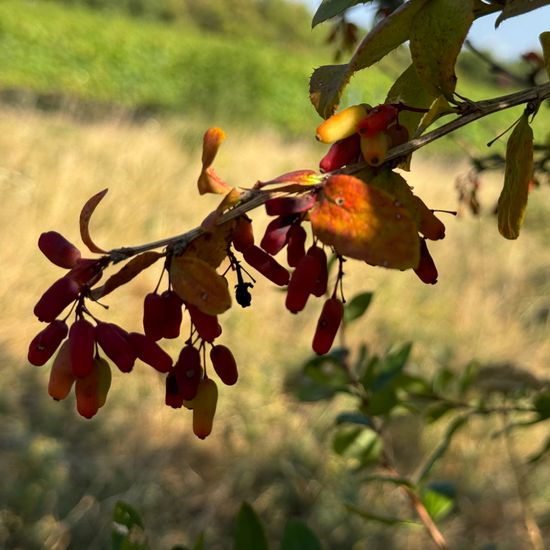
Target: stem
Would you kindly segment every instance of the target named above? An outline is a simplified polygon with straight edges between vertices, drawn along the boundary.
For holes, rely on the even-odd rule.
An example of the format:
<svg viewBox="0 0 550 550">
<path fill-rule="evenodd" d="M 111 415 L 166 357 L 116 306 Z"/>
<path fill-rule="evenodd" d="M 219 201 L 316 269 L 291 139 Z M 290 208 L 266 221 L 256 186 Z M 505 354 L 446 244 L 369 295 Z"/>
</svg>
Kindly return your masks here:
<svg viewBox="0 0 550 550">
<path fill-rule="evenodd" d="M 492 99 L 461 104 L 463 109 L 463 114 L 456 119 L 432 131 L 388 151 L 385 162 L 386 163 L 402 158 L 436 140 L 488 115 L 526 103 L 533 103 L 536 107 L 544 100 L 550 97 L 550 82 L 524 90 Z M 143 252 L 163 247 L 178 245 L 182 249 L 206 231 L 201 227 L 197 227 L 182 234 L 134 247 L 124 247 L 111 250 L 108 254 L 114 263 L 122 261 Z M 277 196 L 284 196 L 289 193 L 281 191 L 266 191 L 259 189 L 250 189 L 244 192 L 239 205 L 225 212 L 217 222 L 218 226 L 260 206 L 268 200 Z M 369 165 L 365 161 L 326 174 L 327 179 L 331 174 L 356 174 Z"/>
</svg>

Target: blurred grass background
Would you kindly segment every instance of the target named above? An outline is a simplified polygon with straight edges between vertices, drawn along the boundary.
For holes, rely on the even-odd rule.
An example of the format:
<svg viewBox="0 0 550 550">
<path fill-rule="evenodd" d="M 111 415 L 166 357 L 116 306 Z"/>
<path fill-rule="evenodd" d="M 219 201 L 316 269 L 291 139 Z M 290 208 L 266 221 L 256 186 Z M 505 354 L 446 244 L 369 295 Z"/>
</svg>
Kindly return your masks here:
<svg viewBox="0 0 550 550">
<path fill-rule="evenodd" d="M 266 523 L 271 540 L 278 540 L 288 517 L 303 517 L 330 549 L 425 548 L 427 543 L 422 531 L 375 526 L 348 514 L 342 504 L 347 499 L 382 513 L 389 497 L 398 513 L 407 514 L 407 504 L 391 489 L 362 483 L 330 449 L 333 419 L 345 397 L 331 404 L 302 405 L 283 392 L 284 380 L 309 353 L 310 340 L 321 304 L 312 304 L 296 318 L 284 309 L 282 294 L 259 279 L 253 295 L 253 308 L 225 313 L 221 341 L 233 348 L 242 377 L 235 388 L 223 388 L 213 435 L 203 443 L 192 437 L 189 412 L 170 410 L 163 405 L 163 382 L 150 368 L 139 364 L 132 375 L 115 374 L 109 401 L 95 420 L 85 421 L 76 415 L 72 398 L 57 404 L 46 395 L 48 367 L 32 368 L 25 361 L 28 342 L 41 327 L 31 314 L 35 301 L 60 272 L 40 255 L 35 244 L 41 231 L 56 229 L 79 245 L 77 219 L 82 202 L 107 185 L 111 190 L 93 219 L 93 237 L 108 248 L 145 242 L 180 232 L 198 224 L 217 199 L 195 194 L 203 130 L 210 125 L 224 125 L 228 133 L 215 167 L 232 184 L 246 186 L 296 168 L 315 168 L 323 150 L 312 138 L 317 120 L 307 98 L 307 79 L 314 67 L 331 61 L 320 30 L 310 36 L 308 14 L 298 6 L 279 2 L 204 2 L 70 2 L 5 0 L 0 6 L 0 182 L 3 198 L 0 218 L 3 252 L 0 321 L 3 391 L 0 397 L 0 465 L 5 475 L 0 488 L 0 546 L 7 548 L 108 548 L 112 508 L 117 499 L 127 500 L 143 515 L 153 548 L 165 549 L 207 532 L 208 548 L 225 549 L 240 502 L 249 500 Z M 436 287 L 424 287 L 412 273 L 398 273 L 347 263 L 346 293 L 372 289 L 376 296 L 368 315 L 347 334 L 351 345 L 366 341 L 373 351 L 383 351 L 395 342 L 414 341 L 414 368 L 429 373 L 445 366 L 458 372 L 469 360 L 514 362 L 547 379 L 549 311 L 548 190 L 542 187 L 533 193 L 523 234 L 517 243 L 500 239 L 493 216 L 447 218 L 447 239 L 430 247 L 441 273 Z M 504 549 L 524 548 L 526 536 L 503 441 L 487 436 L 500 425 L 480 418 L 455 443 L 436 473 L 458 483 L 460 511 L 441 525 L 455 548 L 480 548 L 492 542 Z M 455 140 L 418 154 L 408 181 L 432 208 L 456 208 L 453 178 L 467 169 Z M 141 324 L 141 298 L 155 286 L 160 268 L 154 268 L 108 298 L 109 312 L 98 308 L 96 314 L 135 331 Z M 405 472 L 411 471 L 437 441 L 438 427 L 423 433 L 413 421 L 396 418 L 387 438 Z M 407 61 L 402 51 L 353 81 L 345 101 L 378 103 Z M 550 528 L 548 464 L 531 469 L 527 481 L 533 510 L 546 534 Z M 460 141 L 470 147 L 482 145 L 518 116 L 509 111 L 461 132 Z M 464 93 L 476 100 L 502 93 L 471 71 L 464 74 Z M 481 199 L 489 213 L 498 193 L 501 176 L 485 176 Z M 514 436 L 522 457 L 541 446 L 537 437 Z M 175 354 L 180 343 L 168 342 L 167 349 Z M 267 219 L 258 211 L 257 228 Z M 259 7 L 271 6 L 278 18 Z"/>
</svg>

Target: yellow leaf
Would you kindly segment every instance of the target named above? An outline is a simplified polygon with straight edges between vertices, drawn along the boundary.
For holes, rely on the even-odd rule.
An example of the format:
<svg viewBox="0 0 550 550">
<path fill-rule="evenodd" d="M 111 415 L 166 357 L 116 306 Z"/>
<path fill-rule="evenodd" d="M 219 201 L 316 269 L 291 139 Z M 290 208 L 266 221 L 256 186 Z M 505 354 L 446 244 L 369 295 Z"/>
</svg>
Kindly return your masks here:
<svg viewBox="0 0 550 550">
<path fill-rule="evenodd" d="M 396 200 L 388 193 L 352 176 L 336 175 L 329 178 L 320 193 L 317 205 L 308 213 L 314 234 L 325 244 L 333 246 L 338 253 L 348 257 L 365 261 L 370 264 L 391 268 L 402 269 L 417 267 L 419 260 L 419 241 L 415 223 L 407 210 L 396 204 Z"/>
<path fill-rule="evenodd" d="M 529 188 L 529 184 L 533 174 L 533 132 L 528 121 L 528 115 L 524 114 L 512 132 L 507 143 L 504 183 L 498 202 L 498 230 L 506 239 L 514 239 L 518 238 L 526 210 Z"/>
<path fill-rule="evenodd" d="M 211 315 L 221 314 L 231 307 L 231 297 L 229 293 L 227 281 L 217 273 L 215 269 L 206 262 L 190 254 L 184 253 L 183 255 L 172 258 L 170 269 L 170 280 L 175 292 L 186 302 L 194 305 L 204 313 Z"/>
<path fill-rule="evenodd" d="M 218 267 L 227 255 L 227 251 L 231 240 L 233 229 L 236 224 L 236 220 L 230 220 L 222 224 L 214 226 L 210 231 L 201 235 L 195 239 L 186 247 L 184 255 L 193 256 L 204 261 L 214 268 Z"/>
</svg>

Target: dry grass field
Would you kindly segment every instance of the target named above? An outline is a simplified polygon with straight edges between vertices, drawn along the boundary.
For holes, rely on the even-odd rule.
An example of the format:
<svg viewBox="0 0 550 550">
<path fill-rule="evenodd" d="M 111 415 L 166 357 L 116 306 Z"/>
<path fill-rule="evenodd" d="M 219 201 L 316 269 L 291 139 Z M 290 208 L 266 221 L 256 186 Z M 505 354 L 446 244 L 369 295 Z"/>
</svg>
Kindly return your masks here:
<svg viewBox="0 0 550 550">
<path fill-rule="evenodd" d="M 0 348 L 3 392 L 0 398 L 0 466 L 5 475 L 0 492 L 0 548 L 108 548 L 111 509 L 118 498 L 128 501 L 143 514 L 153 549 L 164 549 L 178 543 L 187 543 L 205 529 L 210 548 L 225 549 L 233 518 L 242 500 L 251 502 L 276 540 L 288 516 L 304 517 L 330 549 L 428 548 L 427 540 L 420 529 L 375 527 L 349 515 L 341 503 L 352 495 L 375 509 L 390 497 L 404 513 L 407 503 L 388 487 L 357 489 L 353 473 L 330 449 L 331 427 L 340 399 L 328 405 L 299 405 L 283 392 L 284 377 L 307 356 L 320 304 L 313 304 L 296 318 L 284 309 L 283 294 L 259 280 L 253 294 L 253 308 L 233 309 L 222 317 L 222 342 L 231 345 L 240 367 L 240 383 L 234 388 L 223 388 L 213 435 L 203 443 L 192 437 L 189 412 L 165 408 L 162 381 L 142 364 L 131 375 L 116 374 L 108 403 L 95 419 L 86 422 L 75 415 L 72 400 L 58 404 L 47 398 L 47 367 L 35 368 L 26 364 L 27 343 L 41 327 L 32 314 L 33 303 L 60 273 L 39 252 L 35 243 L 41 231 L 56 229 L 78 245 L 78 212 L 86 199 L 104 187 L 111 189 L 92 220 L 92 235 L 106 249 L 150 241 L 194 227 L 216 203 L 216 198 L 198 196 L 195 189 L 203 127 L 153 119 L 137 126 L 118 119 L 82 125 L 60 114 L 51 115 L 3 108 L 0 112 L 0 231 L 2 247 L 2 275 L 0 289 Z M 367 342 L 371 349 L 382 352 L 393 343 L 414 341 L 414 365 L 420 372 L 432 372 L 444 365 L 455 371 L 474 358 L 482 362 L 511 362 L 548 379 L 550 294 L 548 232 L 549 189 L 534 191 L 523 232 L 518 242 L 507 242 L 498 235 L 494 216 L 446 218 L 447 238 L 430 246 L 440 272 L 438 285 L 426 287 L 411 273 L 392 272 L 349 262 L 345 282 L 348 296 L 360 290 L 375 291 L 374 302 L 366 316 L 347 332 L 348 344 Z M 460 512 L 441 525 L 455 548 L 528 548 L 522 514 L 503 441 L 490 436 L 500 425 L 480 418 L 460 437 L 436 473 L 455 479 L 461 489 Z M 271 133 L 229 132 L 215 167 L 231 183 L 244 186 L 296 168 L 314 168 L 322 151 L 316 143 L 287 143 Z M 432 208 L 456 209 L 454 178 L 467 167 L 440 158 L 432 159 L 428 150 L 415 160 L 409 182 Z M 154 288 L 160 272 L 157 266 L 105 300 L 110 310 L 95 312 L 132 330 L 140 328 L 142 296 Z M 418 438 L 418 426 L 397 421 L 390 438 L 400 461 L 409 472 L 434 444 L 438 427 Z M 538 464 L 523 481 L 543 533 L 550 533 L 548 464 Z M 523 458 L 540 446 L 543 430 L 532 430 L 528 438 L 518 431 L 514 436 L 517 453 Z M 481 197 L 489 212 L 498 193 L 499 176 L 487 177 Z M 176 354 L 179 343 L 171 342 L 167 349 Z M 266 216 L 258 211 L 258 229 Z"/>
</svg>

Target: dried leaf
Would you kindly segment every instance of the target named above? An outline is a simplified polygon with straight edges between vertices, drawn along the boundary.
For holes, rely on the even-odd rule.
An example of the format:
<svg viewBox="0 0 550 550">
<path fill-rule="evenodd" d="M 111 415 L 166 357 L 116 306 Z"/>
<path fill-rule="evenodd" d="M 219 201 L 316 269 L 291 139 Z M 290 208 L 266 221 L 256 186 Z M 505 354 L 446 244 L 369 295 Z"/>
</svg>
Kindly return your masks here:
<svg viewBox="0 0 550 550">
<path fill-rule="evenodd" d="M 185 249 L 185 255 L 191 255 L 204 261 L 214 268 L 218 267 L 227 255 L 227 251 L 232 237 L 233 230 L 237 222 L 233 219 L 222 224 L 214 226 L 209 232 L 201 235 L 192 241 Z"/>
<path fill-rule="evenodd" d="M 90 198 L 83 207 L 80 214 L 80 229 L 81 239 L 91 252 L 96 253 L 106 253 L 106 251 L 96 245 L 91 238 L 89 231 L 89 225 L 91 217 L 100 202 L 107 193 L 108 189 L 104 189 Z"/>
<path fill-rule="evenodd" d="M 501 13 L 495 22 L 495 29 L 506 19 L 520 15 L 541 7 L 548 6 L 548 0 L 506 0 L 506 1 Z"/>
<path fill-rule="evenodd" d="M 547 73 L 550 79 L 550 32 L 547 31 L 540 34 L 539 39 L 542 45 L 544 61 Z"/>
<path fill-rule="evenodd" d="M 455 63 L 465 38 L 474 20 L 474 0 L 430 0 L 422 11 L 417 14 L 412 23 L 410 37 L 410 49 L 413 62 L 420 78 L 427 90 L 435 96 L 442 94 L 450 100 L 453 96 L 456 86 Z"/>
<path fill-rule="evenodd" d="M 348 64 L 322 66 L 315 70 L 310 80 L 310 100 L 321 117 L 327 118 L 333 114 L 339 104 L 343 90 L 355 72 L 373 65 L 387 54 L 409 39 L 409 35 L 413 19 L 419 10 L 426 4 L 428 0 L 411 0 L 380 21 L 367 35 L 358 47 Z"/>
<path fill-rule="evenodd" d="M 518 238 L 521 226 L 524 218 L 529 189 L 529 184 L 533 174 L 533 132 L 528 121 L 528 116 L 524 114 L 512 132 L 507 143 L 504 183 L 498 202 L 498 230 L 506 239 L 514 239 Z"/>
<path fill-rule="evenodd" d="M 116 273 L 109 277 L 102 286 L 92 290 L 91 297 L 96 300 L 110 293 L 117 288 L 129 282 L 144 270 L 148 268 L 160 258 L 164 256 L 162 253 L 154 251 L 147 251 L 133 258 Z"/>
<path fill-rule="evenodd" d="M 181 256 L 172 258 L 170 269 L 170 279 L 175 292 L 186 302 L 194 305 L 204 313 L 211 315 L 221 314 L 231 307 L 231 300 L 226 279 L 218 274 L 209 263 L 186 252 Z"/>
<path fill-rule="evenodd" d="M 325 244 L 333 246 L 338 253 L 348 257 L 363 260 L 372 265 L 401 269 L 416 267 L 419 261 L 419 241 L 415 223 L 406 209 L 396 205 L 395 199 L 384 191 L 376 188 L 352 176 L 338 175 L 330 177 L 320 193 L 318 203 L 310 212 L 310 218 L 314 234 Z"/>
</svg>

